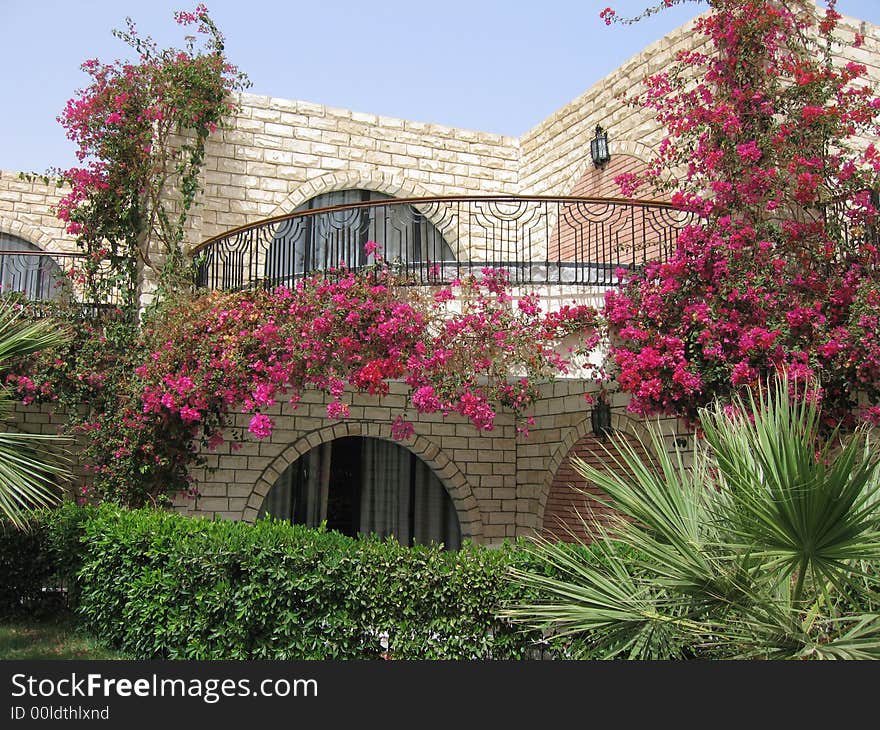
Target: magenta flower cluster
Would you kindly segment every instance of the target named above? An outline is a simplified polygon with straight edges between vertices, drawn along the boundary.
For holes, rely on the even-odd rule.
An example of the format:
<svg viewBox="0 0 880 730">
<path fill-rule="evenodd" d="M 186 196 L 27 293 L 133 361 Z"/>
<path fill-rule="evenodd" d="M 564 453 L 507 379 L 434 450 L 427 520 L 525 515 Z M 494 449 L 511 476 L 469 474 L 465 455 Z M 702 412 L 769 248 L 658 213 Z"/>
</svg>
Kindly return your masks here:
<svg viewBox="0 0 880 730">
<path fill-rule="evenodd" d="M 92 58 L 81 65 L 91 82 L 68 101 L 58 120 L 75 146 L 80 166 L 54 171 L 69 187 L 56 208 L 59 217 L 81 246 L 98 261 L 110 254 L 124 254 L 166 274 L 181 261 L 180 243 L 187 214 L 198 190 L 198 177 L 203 160 L 205 140 L 234 108 L 230 92 L 247 86 L 246 77 L 224 59 L 224 38 L 210 18 L 206 6 L 198 5 L 193 12 L 176 12 L 175 17 L 180 26 L 194 26 L 202 47 L 196 45 L 197 36 L 188 36 L 186 49 L 159 49 L 153 40 L 139 35 L 131 19 L 126 30 L 113 32 L 137 53 L 136 61 L 104 63 Z M 135 278 L 134 269 L 117 272 L 118 276 L 106 286 L 132 286 Z M 160 264 L 153 251 L 162 249 L 165 254 Z M 178 191 L 173 201 L 167 199 L 168 188 Z"/>
<path fill-rule="evenodd" d="M 700 407 L 742 389 L 758 387 L 775 371 L 784 370 L 797 379 L 818 380 L 827 423 L 852 426 L 858 416 L 878 423 L 880 393 L 880 257 L 877 249 L 878 211 L 868 190 L 879 188 L 880 156 L 872 143 L 860 148 L 850 142 L 856 136 L 877 137 L 879 101 L 861 63 L 831 64 L 828 54 L 839 16 L 832 4 L 819 18 L 811 2 L 778 3 L 768 0 L 716 0 L 695 27 L 707 38 L 710 51 L 682 50 L 674 67 L 648 79 L 644 94 L 634 101 L 654 111 L 669 133 L 645 172 L 618 177 L 623 195 L 632 196 L 644 185 L 669 194 L 674 205 L 703 217 L 703 222 L 683 230 L 669 262 L 650 264 L 618 291 L 608 292 L 605 311 L 613 337 L 610 355 L 620 387 L 632 395 L 630 408 L 639 414 L 674 413 L 694 419 Z"/>
<path fill-rule="evenodd" d="M 527 297 L 514 308 L 505 271 L 485 269 L 481 278 L 458 282 L 429 297 L 399 286 L 390 270 L 381 263 L 368 273 L 340 270 L 334 278 L 312 277 L 297 284 L 296 288 L 233 294 L 211 293 L 168 315 L 161 330 L 153 334 L 155 349 L 136 372 L 143 382 L 142 413 L 163 418 L 174 417 L 212 433 L 220 429 L 227 411 L 237 405 L 254 412 L 247 430 L 258 439 L 270 437 L 274 421 L 265 412 L 284 399 L 296 405 L 306 388 L 317 388 L 331 397 L 326 413 L 333 420 L 350 416 L 346 394 L 356 391 L 387 395 L 390 381 L 401 380 L 410 387 L 409 405 L 418 413 L 459 413 L 480 430 L 493 429 L 499 403 L 520 414 L 532 403 L 534 379 L 564 371 L 566 364 L 553 347 L 561 337 L 592 324 L 596 311 L 576 306 L 545 316 L 536 296 Z M 395 435 L 406 438 L 413 431 L 403 412 L 395 423 Z M 466 302 L 460 313 L 450 313 L 444 305 L 450 296 Z M 529 375 L 511 382 L 508 374 L 514 369 L 524 369 Z"/>
</svg>

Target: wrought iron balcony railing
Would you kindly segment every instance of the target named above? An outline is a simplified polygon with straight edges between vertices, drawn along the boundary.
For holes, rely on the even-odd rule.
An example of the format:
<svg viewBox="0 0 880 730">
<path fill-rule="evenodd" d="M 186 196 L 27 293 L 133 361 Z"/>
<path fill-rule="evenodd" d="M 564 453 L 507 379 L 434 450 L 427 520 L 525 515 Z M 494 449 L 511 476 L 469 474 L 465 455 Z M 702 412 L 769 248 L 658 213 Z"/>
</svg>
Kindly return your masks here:
<svg viewBox="0 0 880 730">
<path fill-rule="evenodd" d="M 106 259 L 94 267 L 87 266 L 88 258 L 85 253 L 64 253 L 29 250 L 0 250 L 0 295 L 31 305 L 32 313 L 39 316 L 43 313 L 47 304 L 69 304 L 79 311 L 92 315 L 113 312 L 126 303 L 126 293 L 112 283 L 112 276 L 118 264 Z"/>
<path fill-rule="evenodd" d="M 414 284 L 443 284 L 485 267 L 508 269 L 512 283 L 608 287 L 618 284 L 617 269 L 639 267 L 650 260 L 667 258 L 674 248 L 678 232 L 695 218 L 665 203 L 567 197 L 490 196 L 386 199 L 307 210 L 243 226 L 202 243 L 193 253 L 199 263 L 198 284 L 203 287 L 226 290 L 290 284 L 307 273 L 339 267 L 340 262 L 353 269 L 372 263 L 363 248 L 369 240 L 378 244 L 387 260 L 396 263 Z"/>
</svg>

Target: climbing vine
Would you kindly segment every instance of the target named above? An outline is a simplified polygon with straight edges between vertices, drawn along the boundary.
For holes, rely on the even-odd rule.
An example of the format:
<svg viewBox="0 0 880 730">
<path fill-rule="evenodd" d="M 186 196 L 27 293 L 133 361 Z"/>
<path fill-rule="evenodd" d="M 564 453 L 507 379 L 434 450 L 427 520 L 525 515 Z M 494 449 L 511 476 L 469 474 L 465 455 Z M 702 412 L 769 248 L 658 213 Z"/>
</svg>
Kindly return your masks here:
<svg viewBox="0 0 880 730">
<path fill-rule="evenodd" d="M 92 58 L 81 65 L 92 82 L 70 99 L 58 119 L 75 145 L 79 166 L 57 172 L 69 189 L 58 205 L 58 214 L 96 267 L 108 257 L 112 262 L 115 276 L 92 277 L 95 286 L 124 288 L 132 304 L 144 267 L 162 289 L 184 287 L 191 282 L 191 268 L 184 257 L 183 244 L 187 221 L 197 195 L 207 140 L 236 108 L 230 92 L 248 86 L 246 76 L 229 63 L 224 54 L 224 38 L 202 4 L 192 12 L 177 12 L 174 20 L 184 28 L 194 27 L 196 35 L 187 37 L 184 49 L 160 49 L 150 37 L 141 37 L 131 18 L 124 29 L 113 33 L 135 51 L 138 60 L 104 63 Z"/>
</svg>

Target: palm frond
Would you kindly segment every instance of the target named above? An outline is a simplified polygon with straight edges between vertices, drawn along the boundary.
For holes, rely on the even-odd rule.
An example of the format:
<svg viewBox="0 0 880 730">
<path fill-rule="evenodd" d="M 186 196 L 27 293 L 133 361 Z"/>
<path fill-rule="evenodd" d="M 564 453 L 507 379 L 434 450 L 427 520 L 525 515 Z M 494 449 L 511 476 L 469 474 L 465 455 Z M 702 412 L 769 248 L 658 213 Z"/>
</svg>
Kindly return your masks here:
<svg viewBox="0 0 880 730">
<path fill-rule="evenodd" d="M 612 540 L 601 540 L 593 545 L 592 559 L 587 559 L 584 552 L 573 551 L 566 545 L 547 541 L 539 538 L 531 548 L 535 557 L 550 566 L 556 577 L 542 573 L 513 569 L 511 578 L 545 598 L 542 602 L 514 606 L 503 612 L 503 617 L 536 628 L 552 627 L 553 636 L 579 635 L 588 632 L 591 636 L 590 650 L 600 658 L 614 658 L 620 656 L 637 659 L 669 658 L 678 653 L 681 642 L 675 638 L 687 629 L 686 612 L 665 597 L 655 584 L 630 569 L 634 566 L 619 556 Z"/>
<path fill-rule="evenodd" d="M 70 334 L 68 329 L 55 320 L 48 319 L 31 321 L 24 319 L 22 313 L 9 304 L 0 303 L 0 364 L 8 360 L 56 347 L 69 340 Z"/>
<path fill-rule="evenodd" d="M 55 436 L 38 434 L 0 433 L 0 512 L 16 527 L 21 528 L 25 526 L 27 513 L 35 509 L 50 506 L 58 501 L 61 495 L 61 484 L 68 476 L 69 472 L 62 454 L 50 454 L 50 448 L 64 443 L 65 439 Z"/>
<path fill-rule="evenodd" d="M 55 436 L 47 435 L 0 432 L 0 514 L 20 529 L 25 526 L 28 512 L 57 502 L 61 494 L 60 483 L 70 474 L 64 456 L 52 449 L 68 440 Z M 12 305 L 3 303 L 0 307 L 0 364 L 63 344 L 69 337 L 69 332 L 53 320 L 27 321 Z M 7 421 L 12 413 L 12 400 L 8 388 L 0 386 L 0 420 Z"/>
<path fill-rule="evenodd" d="M 562 635 L 584 634 L 600 656 L 667 657 L 686 655 L 770 659 L 837 658 L 880 658 L 880 564 L 880 459 L 870 431 L 860 429 L 848 437 L 820 433 L 820 407 L 781 378 L 765 390 L 734 402 L 733 412 L 718 405 L 700 413 L 705 445 L 697 447 L 690 464 L 678 450 L 666 451 L 658 425 L 651 429 L 649 443 L 614 437 L 611 449 L 603 446 L 605 469 L 574 458 L 575 470 L 604 493 L 590 496 L 616 512 L 606 531 L 601 527 L 593 550 L 600 560 L 587 560 L 569 548 L 538 540 L 533 553 L 550 571 L 516 572 L 513 577 L 542 599 L 510 610 L 510 617 Z M 640 456 L 642 448 L 652 455 L 647 461 Z"/>
<path fill-rule="evenodd" d="M 790 397 L 788 385 L 783 378 L 765 392 L 737 402 L 734 416 L 717 405 L 701 414 L 704 433 L 718 467 L 718 482 L 729 499 L 718 503 L 724 510 L 717 516 L 740 542 L 738 549 L 747 550 L 764 559 L 764 574 L 778 581 L 793 575 L 802 583 L 809 574 L 818 582 L 841 580 L 852 560 L 880 558 L 880 515 L 877 494 L 880 484 L 880 461 L 865 450 L 865 433 L 859 430 L 839 448 L 834 439 L 824 442 L 820 439 L 818 407 L 809 399 L 795 400 Z"/>
</svg>

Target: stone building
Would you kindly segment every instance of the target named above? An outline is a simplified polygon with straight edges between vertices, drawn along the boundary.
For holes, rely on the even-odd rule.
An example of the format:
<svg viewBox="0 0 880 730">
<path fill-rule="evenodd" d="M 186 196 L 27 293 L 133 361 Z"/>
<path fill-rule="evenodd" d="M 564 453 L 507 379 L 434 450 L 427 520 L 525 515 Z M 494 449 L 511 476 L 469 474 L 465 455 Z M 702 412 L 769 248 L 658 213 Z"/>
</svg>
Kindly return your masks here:
<svg viewBox="0 0 880 730">
<path fill-rule="evenodd" d="M 597 303 L 615 266 L 636 264 L 667 246 L 682 218 L 668 207 L 618 202 L 614 176 L 642 168 L 663 135 L 649 114 L 626 105 L 619 97 L 645 76 L 668 66 L 673 54 L 695 42 L 691 22 L 656 42 L 520 138 L 512 137 L 242 93 L 239 113 L 208 142 L 200 196 L 186 234 L 188 246 L 204 254 L 206 286 L 245 285 L 296 274 L 327 263 L 331 257 L 313 230 L 323 224 L 368 235 L 397 224 L 397 214 L 410 218 L 384 239 L 423 275 L 427 264 L 456 267 L 501 263 L 514 266 L 513 279 L 521 291 L 537 290 L 551 307 L 563 302 Z M 404 405 L 403 385 L 394 383 L 388 397 L 353 395 L 351 417 L 342 422 L 327 420 L 323 397 L 309 393 L 295 412 L 284 405 L 269 413 L 278 424 L 267 441 L 246 440 L 207 454 L 208 467 L 193 470 L 201 497 L 178 504 L 189 513 L 252 521 L 265 512 L 311 523 L 323 520 L 345 531 L 395 532 L 403 541 L 439 539 L 453 546 L 462 538 L 488 543 L 529 533 L 584 533 L 577 512 L 589 513 L 590 503 L 570 486 L 579 480 L 569 464 L 573 454 L 607 461 L 583 396 L 598 386 L 588 378 L 569 377 L 543 386 L 529 436 L 521 436 L 503 413 L 494 432 L 480 433 L 459 417 L 414 416 L 415 436 L 399 444 L 391 442 L 391 409 Z M 14 171 L 0 173 L 0 241 L 7 261 L 36 250 L 60 255 L 77 249 L 53 213 L 62 191 L 38 181 L 23 182 Z M 859 30 L 866 37 L 862 47 L 848 51 L 880 82 L 880 28 L 844 18 L 844 32 Z M 612 428 L 634 438 L 645 426 L 626 412 L 626 399 L 618 394 L 612 402 Z M 46 406 L 20 411 L 22 429 L 53 429 Z M 599 124 L 607 133 L 611 160 L 598 167 L 591 158 L 590 145 Z M 688 440 L 679 423 L 663 423 L 668 442 Z M 290 218 L 291 214 L 338 205 L 336 213 Z M 281 227 L 311 220 L 309 231 L 279 233 Z M 269 228 L 258 224 L 276 217 L 288 221 Z M 246 427 L 249 414 L 237 414 L 234 426 Z M 356 222 L 333 223 L 351 213 Z M 411 256 L 414 244 L 428 247 Z M 241 263 L 245 246 L 249 263 Z"/>
</svg>

